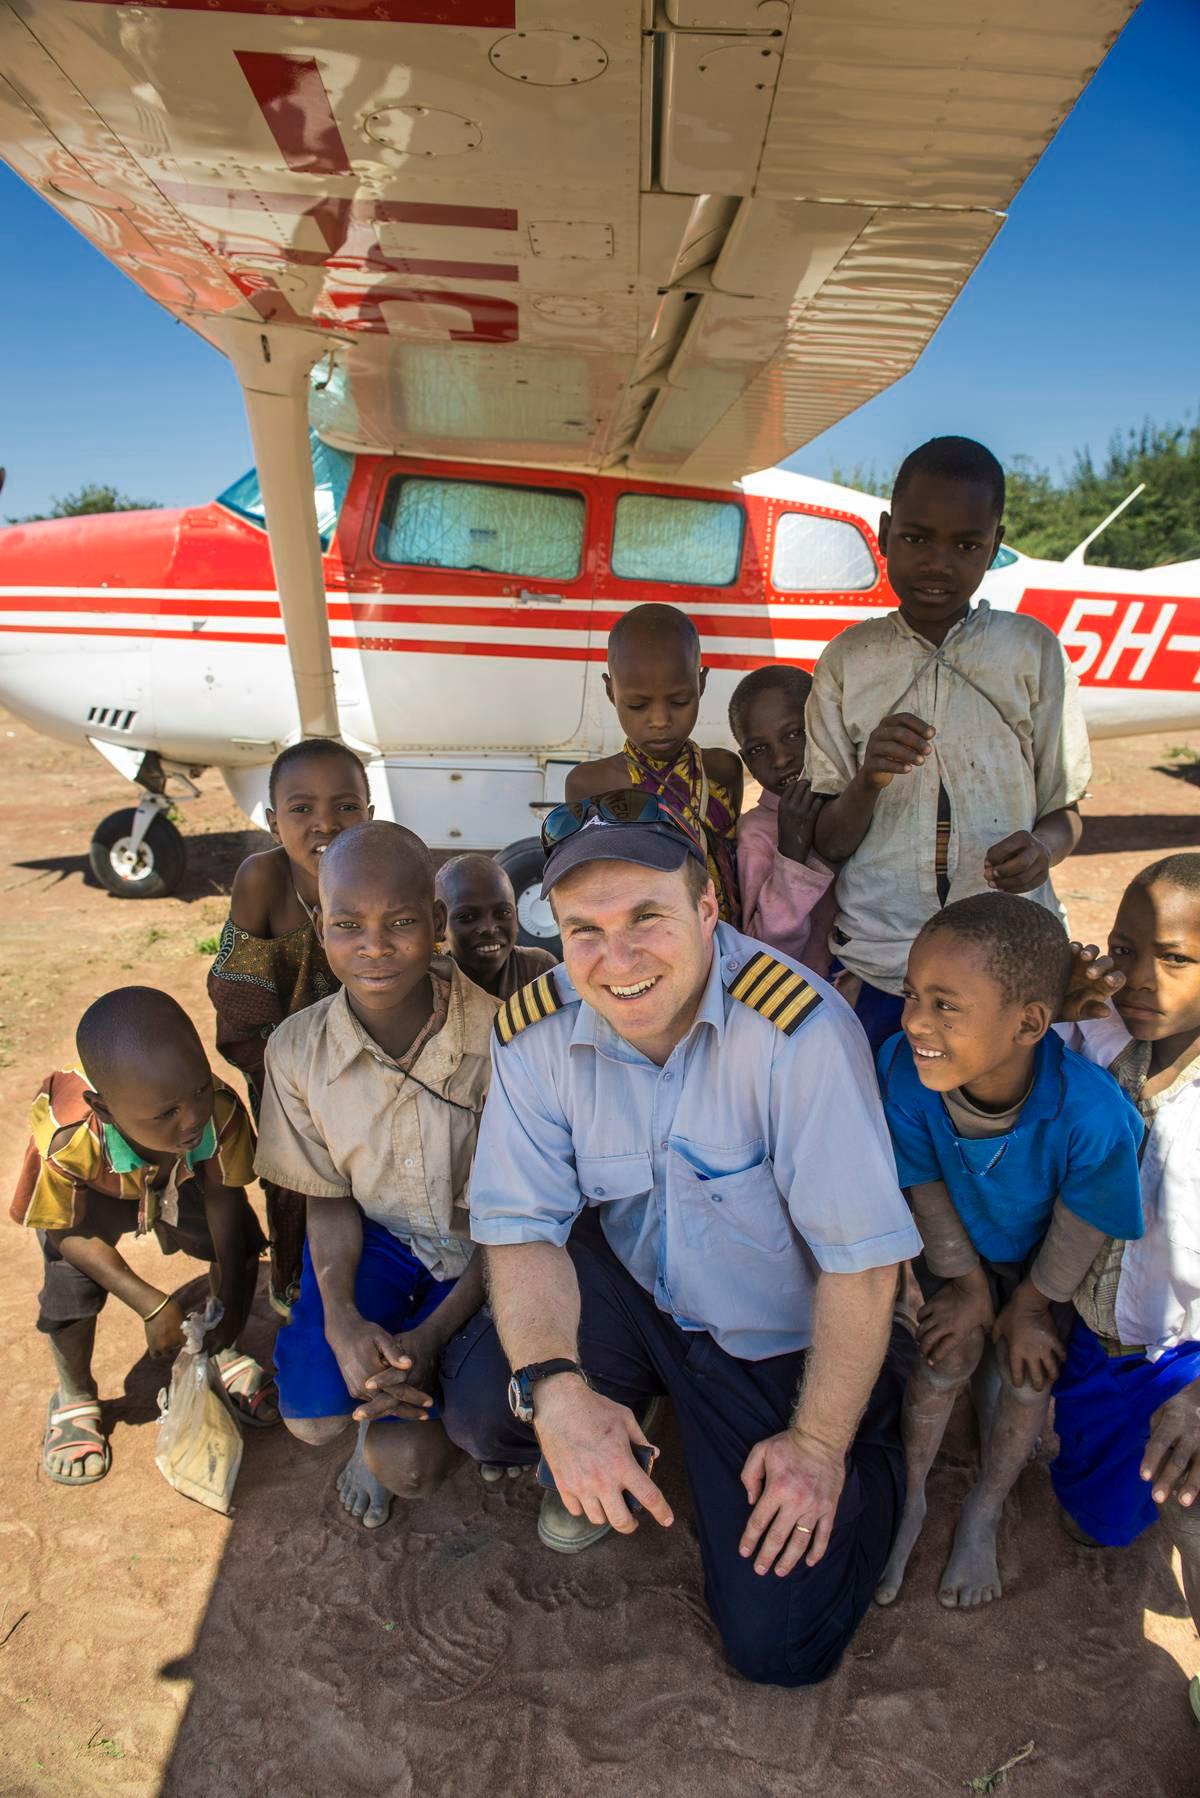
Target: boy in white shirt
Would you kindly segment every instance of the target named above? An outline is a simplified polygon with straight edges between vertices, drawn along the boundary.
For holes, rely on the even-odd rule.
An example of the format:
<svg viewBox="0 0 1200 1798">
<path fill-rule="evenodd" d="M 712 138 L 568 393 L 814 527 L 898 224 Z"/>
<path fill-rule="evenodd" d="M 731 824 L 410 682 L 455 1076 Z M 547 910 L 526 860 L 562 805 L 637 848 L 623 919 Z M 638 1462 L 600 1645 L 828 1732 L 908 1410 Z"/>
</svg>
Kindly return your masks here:
<svg viewBox="0 0 1200 1798">
<path fill-rule="evenodd" d="M 1200 1356 L 1200 854 L 1175 854 L 1143 870 L 1125 891 L 1108 943 L 1114 971 L 1124 981 L 1101 1016 L 1060 1028 L 1069 1046 L 1110 1071 L 1138 1106 L 1149 1129 L 1140 1158 L 1145 1233 L 1138 1242 L 1106 1242 L 1074 1299 L 1079 1318 L 1055 1393 L 1060 1452 L 1050 1471 L 1057 1496 L 1075 1529 L 1094 1544 L 1126 1546 L 1160 1517 L 1181 1556 L 1184 1591 L 1193 1620 L 1200 1629 Z"/>
</svg>

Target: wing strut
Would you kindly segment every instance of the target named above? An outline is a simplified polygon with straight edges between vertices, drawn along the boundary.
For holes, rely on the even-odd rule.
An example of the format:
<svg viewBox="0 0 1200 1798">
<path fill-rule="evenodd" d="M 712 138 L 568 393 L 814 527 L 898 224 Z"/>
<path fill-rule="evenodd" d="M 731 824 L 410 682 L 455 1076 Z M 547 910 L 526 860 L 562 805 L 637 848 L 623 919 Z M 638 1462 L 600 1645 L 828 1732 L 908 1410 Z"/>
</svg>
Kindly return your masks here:
<svg viewBox="0 0 1200 1798">
<path fill-rule="evenodd" d="M 305 736 L 339 737 L 340 731 L 330 641 L 322 555 L 315 505 L 308 414 L 308 377 L 312 366 L 329 350 L 328 337 L 304 329 L 226 319 L 210 324 L 205 333 L 229 356 L 241 386 L 246 408 L 298 708 L 300 732 Z"/>
</svg>

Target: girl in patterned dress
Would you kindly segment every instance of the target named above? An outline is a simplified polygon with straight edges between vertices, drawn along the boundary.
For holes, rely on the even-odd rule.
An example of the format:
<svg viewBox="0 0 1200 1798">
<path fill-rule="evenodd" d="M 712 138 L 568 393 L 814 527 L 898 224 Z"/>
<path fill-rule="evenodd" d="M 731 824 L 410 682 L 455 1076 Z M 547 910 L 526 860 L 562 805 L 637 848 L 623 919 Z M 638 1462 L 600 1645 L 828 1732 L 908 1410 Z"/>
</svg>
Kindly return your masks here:
<svg viewBox="0 0 1200 1798">
<path fill-rule="evenodd" d="M 621 616 L 610 633 L 605 687 L 627 737 L 619 754 L 576 766 L 566 778 L 566 799 L 573 801 L 631 786 L 661 796 L 707 843 L 709 869 L 723 920 L 740 925 L 735 832 L 743 793 L 743 772 L 738 756 L 727 749 L 702 749 L 691 739 L 708 673 L 701 664 L 700 638 L 692 621 L 675 607 L 646 603 Z"/>
<path fill-rule="evenodd" d="M 267 1038 L 282 1020 L 338 989 L 313 927 L 320 859 L 329 843 L 341 832 L 372 817 L 365 771 L 356 754 L 333 739 L 305 739 L 283 751 L 272 766 L 267 819 L 277 847 L 249 856 L 238 869 L 233 883 L 230 911 L 208 979 L 208 991 L 217 1015 L 217 1044 L 221 1054 L 245 1075 L 253 1114 L 258 1120 Z M 264 1180 L 271 1255 L 270 1297 L 274 1308 L 286 1317 L 297 1292 L 305 1234 L 305 1199 Z"/>
</svg>

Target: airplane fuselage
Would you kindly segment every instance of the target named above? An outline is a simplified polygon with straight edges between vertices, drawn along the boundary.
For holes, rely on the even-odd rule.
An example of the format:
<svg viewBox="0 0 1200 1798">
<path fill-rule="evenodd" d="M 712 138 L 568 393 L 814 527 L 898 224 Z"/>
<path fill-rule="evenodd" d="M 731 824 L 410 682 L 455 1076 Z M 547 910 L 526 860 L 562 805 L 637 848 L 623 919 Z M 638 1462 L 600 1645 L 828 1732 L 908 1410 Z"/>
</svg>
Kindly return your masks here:
<svg viewBox="0 0 1200 1798">
<path fill-rule="evenodd" d="M 440 845 L 492 847 L 531 834 L 573 762 L 617 749 L 622 735 L 602 685 L 607 633 L 620 612 L 651 599 L 679 606 L 696 620 L 711 673 L 696 734 L 704 742 L 727 741 L 727 698 L 743 671 L 773 659 L 811 668 L 826 643 L 847 626 L 895 605 L 876 540 L 879 499 L 775 469 L 724 492 L 597 476 L 333 452 L 317 446 L 318 511 L 324 506 L 327 611 L 342 735 L 368 760 L 377 804 Z M 241 807 L 261 823 L 269 762 L 299 726 L 267 536 L 257 516 L 253 476 L 213 503 L 196 508 L 64 520 L 0 530 L 0 699 L 41 731 L 93 745 L 131 779 L 147 751 L 173 767 L 219 767 Z M 1003 550 L 982 591 L 993 606 L 1034 615 L 1059 635 L 1077 670 L 1093 735 L 1200 727 L 1200 573 L 1195 563 L 1142 572 L 1041 561 Z"/>
</svg>

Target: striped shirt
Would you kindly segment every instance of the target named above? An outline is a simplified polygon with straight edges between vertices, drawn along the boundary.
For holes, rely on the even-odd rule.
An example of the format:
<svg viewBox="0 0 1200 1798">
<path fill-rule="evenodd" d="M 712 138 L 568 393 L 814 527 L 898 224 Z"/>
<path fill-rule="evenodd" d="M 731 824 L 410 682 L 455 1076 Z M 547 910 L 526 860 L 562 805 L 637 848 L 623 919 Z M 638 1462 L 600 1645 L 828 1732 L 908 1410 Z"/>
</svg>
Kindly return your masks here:
<svg viewBox="0 0 1200 1798">
<path fill-rule="evenodd" d="M 89 1191 L 129 1202 L 138 1208 L 138 1233 L 146 1233 L 158 1219 L 173 1224 L 177 1221 L 178 1191 L 206 1165 L 213 1162 L 222 1185 L 241 1188 L 254 1179 L 254 1135 L 244 1106 L 233 1090 L 215 1078 L 213 1113 L 200 1144 L 161 1173 L 157 1163 L 146 1163 L 115 1126 L 100 1119 L 86 1101 L 87 1081 L 81 1069 L 70 1068 L 47 1075 L 34 1101 L 30 1116 L 31 1133 L 10 1210 L 13 1220 L 30 1228 L 63 1230 L 84 1225 Z"/>
</svg>

